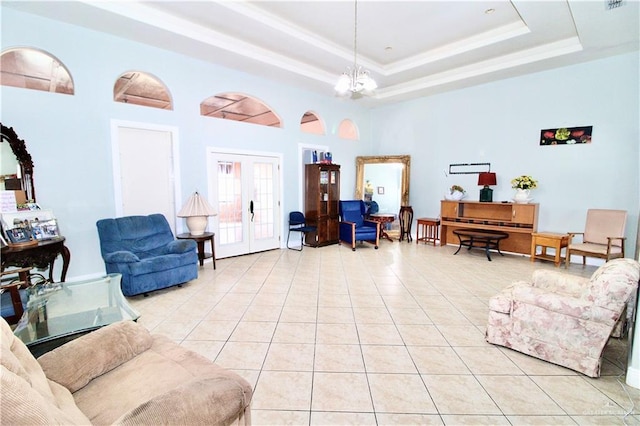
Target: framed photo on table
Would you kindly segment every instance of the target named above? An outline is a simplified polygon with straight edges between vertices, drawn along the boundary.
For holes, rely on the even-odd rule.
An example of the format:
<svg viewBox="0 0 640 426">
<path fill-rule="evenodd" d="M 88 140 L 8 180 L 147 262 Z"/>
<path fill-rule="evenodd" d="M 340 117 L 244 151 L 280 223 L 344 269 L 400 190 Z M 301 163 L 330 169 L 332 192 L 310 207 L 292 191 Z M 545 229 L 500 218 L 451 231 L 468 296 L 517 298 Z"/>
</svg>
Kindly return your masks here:
<svg viewBox="0 0 640 426">
<path fill-rule="evenodd" d="M 20 227 L 15 227 L 17 228 L 10 229 L 6 231 L 9 241 L 14 244 L 18 243 L 22 243 L 31 241 L 31 235 L 30 231 L 26 228 Z"/>
<path fill-rule="evenodd" d="M 35 240 L 47 240 L 57 238 L 60 236 L 57 221 L 56 219 L 47 219 L 49 220 L 33 221 L 31 223 L 31 231 L 32 235 Z"/>
</svg>

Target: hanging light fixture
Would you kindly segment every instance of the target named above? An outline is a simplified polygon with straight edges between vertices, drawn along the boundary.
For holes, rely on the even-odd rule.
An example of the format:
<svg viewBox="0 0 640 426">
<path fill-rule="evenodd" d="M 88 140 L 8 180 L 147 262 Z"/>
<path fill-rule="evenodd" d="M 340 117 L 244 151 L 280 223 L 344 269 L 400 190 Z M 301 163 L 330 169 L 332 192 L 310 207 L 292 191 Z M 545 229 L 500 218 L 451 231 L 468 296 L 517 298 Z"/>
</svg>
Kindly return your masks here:
<svg viewBox="0 0 640 426">
<path fill-rule="evenodd" d="M 368 71 L 357 65 L 357 35 L 358 9 L 357 0 L 355 0 L 355 11 L 354 40 L 354 57 L 353 68 L 347 66 L 347 69 L 339 78 L 335 88 L 338 95 L 343 96 L 351 94 L 351 97 L 360 97 L 363 95 L 370 95 L 377 88 L 377 84 L 370 76 Z"/>
</svg>

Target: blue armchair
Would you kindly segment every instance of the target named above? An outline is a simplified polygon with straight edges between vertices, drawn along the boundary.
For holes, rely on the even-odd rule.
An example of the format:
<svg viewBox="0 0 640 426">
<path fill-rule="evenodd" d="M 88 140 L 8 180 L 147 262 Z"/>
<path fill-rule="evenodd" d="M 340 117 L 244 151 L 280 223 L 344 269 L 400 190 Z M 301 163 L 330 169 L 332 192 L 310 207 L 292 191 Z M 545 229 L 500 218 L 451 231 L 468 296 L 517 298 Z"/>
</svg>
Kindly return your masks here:
<svg viewBox="0 0 640 426">
<path fill-rule="evenodd" d="M 380 226 L 379 223 L 365 219 L 366 206 L 363 200 L 347 200 L 345 201 L 339 201 L 339 211 L 340 219 L 339 238 L 341 243 L 345 243 L 350 245 L 353 251 L 355 251 L 357 241 L 365 241 L 375 245 L 375 249 L 378 249 L 379 243 Z"/>
<path fill-rule="evenodd" d="M 176 240 L 165 217 L 159 213 L 146 216 L 132 216 L 113 219 L 102 219 L 97 222 L 102 257 L 105 263 L 107 273 L 122 273 L 121 287 L 125 296 L 137 295 L 180 284 L 198 278 L 198 259 L 195 240 Z"/>
</svg>

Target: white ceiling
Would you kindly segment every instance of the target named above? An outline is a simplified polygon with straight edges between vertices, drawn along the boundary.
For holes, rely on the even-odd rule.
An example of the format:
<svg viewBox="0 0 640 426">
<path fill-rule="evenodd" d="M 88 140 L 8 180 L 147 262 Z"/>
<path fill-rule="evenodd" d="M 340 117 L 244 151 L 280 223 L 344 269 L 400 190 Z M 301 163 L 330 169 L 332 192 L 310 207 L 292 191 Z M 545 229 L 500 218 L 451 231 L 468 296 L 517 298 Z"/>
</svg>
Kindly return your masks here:
<svg viewBox="0 0 640 426">
<path fill-rule="evenodd" d="M 608 10 L 608 0 L 586 1 L 389 1 L 359 0 L 358 5 L 357 63 L 370 71 L 378 86 L 375 96 L 356 100 L 364 104 L 373 105 L 404 100 L 538 71 L 582 62 L 640 49 L 640 10 L 638 0 L 623 0 L 620 7 Z M 337 77 L 353 62 L 354 26 L 354 1 L 222 1 L 127 1 L 77 2 L 3 1 L 3 7 L 10 7 L 148 44 L 228 67 L 332 96 Z"/>
</svg>

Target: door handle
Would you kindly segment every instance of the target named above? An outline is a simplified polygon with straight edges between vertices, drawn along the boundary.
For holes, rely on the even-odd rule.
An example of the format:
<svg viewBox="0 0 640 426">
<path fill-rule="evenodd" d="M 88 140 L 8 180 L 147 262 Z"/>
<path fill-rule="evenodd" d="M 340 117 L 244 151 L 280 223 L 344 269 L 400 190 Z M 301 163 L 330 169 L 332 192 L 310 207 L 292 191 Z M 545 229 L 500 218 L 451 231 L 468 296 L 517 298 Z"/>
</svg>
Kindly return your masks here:
<svg viewBox="0 0 640 426">
<path fill-rule="evenodd" d="M 249 211 L 251 215 L 251 220 L 253 223 L 254 217 L 254 203 L 252 199 L 250 202 Z"/>
</svg>

